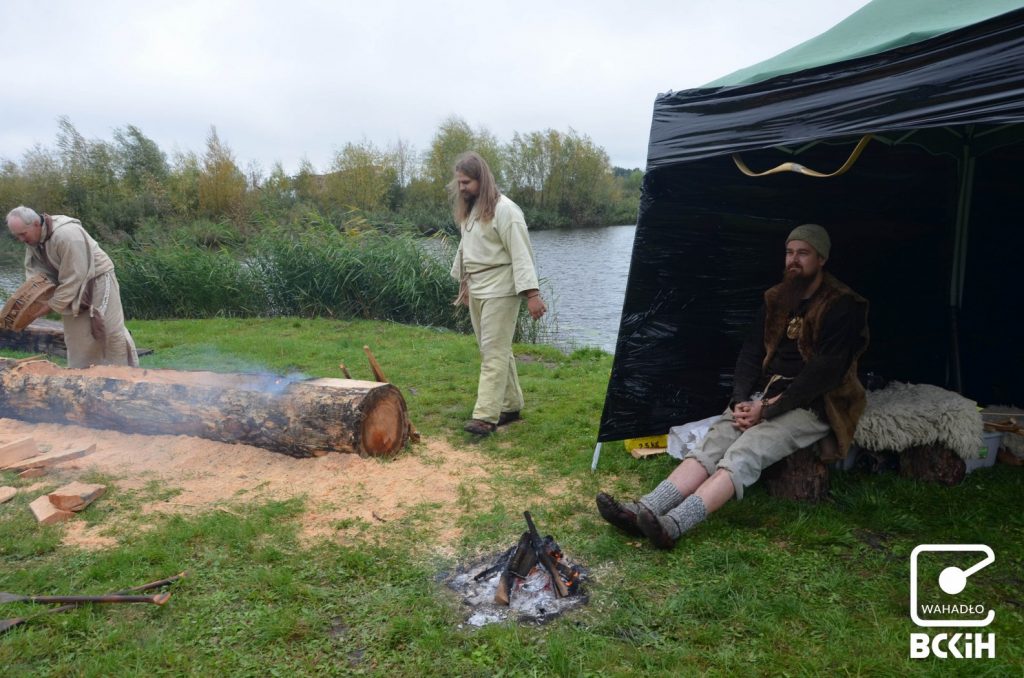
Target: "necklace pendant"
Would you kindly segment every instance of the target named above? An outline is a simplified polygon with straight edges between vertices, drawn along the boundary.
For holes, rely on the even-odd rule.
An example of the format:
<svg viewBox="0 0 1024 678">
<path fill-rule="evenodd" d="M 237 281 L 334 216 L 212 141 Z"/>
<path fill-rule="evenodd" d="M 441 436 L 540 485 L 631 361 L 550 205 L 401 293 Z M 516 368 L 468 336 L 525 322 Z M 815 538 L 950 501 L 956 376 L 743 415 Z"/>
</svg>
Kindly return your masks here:
<svg viewBox="0 0 1024 678">
<path fill-rule="evenodd" d="M 787 337 L 794 340 L 797 339 L 801 332 L 803 321 L 803 317 L 797 316 L 790 319 L 787 326 L 786 333 Z"/>
</svg>

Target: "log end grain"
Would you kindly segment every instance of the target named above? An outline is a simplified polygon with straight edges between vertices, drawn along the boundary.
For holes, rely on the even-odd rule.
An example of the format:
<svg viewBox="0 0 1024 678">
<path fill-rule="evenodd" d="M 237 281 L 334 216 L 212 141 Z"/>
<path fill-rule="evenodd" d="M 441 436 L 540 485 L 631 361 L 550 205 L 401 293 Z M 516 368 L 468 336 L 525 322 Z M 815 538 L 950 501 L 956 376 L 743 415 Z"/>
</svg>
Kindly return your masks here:
<svg viewBox="0 0 1024 678">
<path fill-rule="evenodd" d="M 379 397 L 374 398 L 364 416 L 360 438 L 363 453 L 372 456 L 392 456 L 403 448 L 408 439 L 409 427 L 405 400 L 397 388 L 379 389 Z"/>
</svg>

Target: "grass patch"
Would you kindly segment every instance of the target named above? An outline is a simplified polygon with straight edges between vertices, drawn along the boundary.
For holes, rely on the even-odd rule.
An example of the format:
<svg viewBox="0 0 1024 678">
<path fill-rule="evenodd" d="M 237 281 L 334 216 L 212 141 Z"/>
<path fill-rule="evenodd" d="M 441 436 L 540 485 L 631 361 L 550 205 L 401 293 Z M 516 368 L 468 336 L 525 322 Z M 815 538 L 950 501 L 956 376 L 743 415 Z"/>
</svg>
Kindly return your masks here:
<svg viewBox="0 0 1024 678">
<path fill-rule="evenodd" d="M 437 507 L 409 498 L 410 516 L 383 526 L 356 519 L 335 521 L 341 538 L 303 546 L 297 534 L 304 501 L 232 503 L 233 512 L 213 511 L 195 516 L 150 515 L 152 527 L 108 550 L 92 552 L 61 546 L 62 526 L 36 527 L 23 494 L 0 508 L 0 589 L 19 593 L 102 593 L 190 569 L 165 609 L 96 607 L 40 619 L 0 639 L 0 664 L 8 675 L 231 675 L 558 676 L 799 675 L 938 675 L 956 671 L 1019 676 L 1024 658 L 1024 609 L 1021 602 L 1024 565 L 1024 471 L 1004 466 L 978 471 L 954 488 L 925 485 L 891 476 L 834 475 L 832 500 L 816 507 L 774 499 L 755 485 L 741 503 L 730 503 L 670 552 L 659 552 L 610 528 L 597 517 L 592 498 L 600 488 L 628 496 L 649 489 L 674 466 L 669 459 L 634 460 L 614 445 L 606 445 L 598 474 L 589 468 L 611 357 L 585 348 L 569 356 L 545 346 L 521 346 L 520 374 L 527 401 L 523 422 L 475 445 L 490 466 L 493 493 L 468 483 L 458 491 L 461 560 L 509 546 L 522 530 L 521 510 L 531 509 L 541 530 L 553 532 L 572 556 L 592 568 L 591 604 L 542 628 L 500 625 L 476 629 L 463 626 L 462 607 L 436 580 L 457 563 L 440 552 L 429 516 Z M 408 402 L 414 422 L 426 436 L 443 437 L 459 447 L 471 444 L 460 428 L 472 409 L 479 360 L 473 338 L 451 331 L 363 320 L 227 319 L 130 322 L 138 343 L 158 349 L 143 366 L 303 373 L 312 377 L 338 375 L 337 363 L 345 362 L 357 378 L 371 377 L 361 347 L 367 343 Z M 996 660 L 909 660 L 909 554 L 916 544 L 930 543 L 985 542 L 996 551 L 996 563 L 971 578 L 975 598 L 996 610 Z M 119 513 L 161 498 L 154 485 L 117 498 Z M 516 498 L 546 491 L 552 498 L 530 507 Z M 6 617 L 33 611 L 30 606 L 6 605 Z M 26 486 L 9 473 L 0 482 Z"/>
</svg>

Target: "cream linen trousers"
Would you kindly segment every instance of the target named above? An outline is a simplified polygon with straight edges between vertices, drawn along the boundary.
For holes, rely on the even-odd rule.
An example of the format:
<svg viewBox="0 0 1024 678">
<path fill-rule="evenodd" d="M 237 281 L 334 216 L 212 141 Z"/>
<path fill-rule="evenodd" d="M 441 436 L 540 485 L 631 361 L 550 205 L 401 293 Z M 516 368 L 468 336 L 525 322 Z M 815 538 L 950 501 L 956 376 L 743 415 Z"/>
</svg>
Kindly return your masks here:
<svg viewBox="0 0 1024 678">
<path fill-rule="evenodd" d="M 469 303 L 470 316 L 481 355 L 481 362 L 477 398 L 472 418 L 496 424 L 501 412 L 520 411 L 525 404 L 519 383 L 515 361 L 512 351 L 512 344 L 521 302 L 519 295 L 491 298 L 477 299 L 471 293 Z"/>
<path fill-rule="evenodd" d="M 106 306 L 101 311 L 106 331 L 105 341 L 97 341 L 92 335 L 92 324 L 88 309 L 82 309 L 77 318 L 69 312 L 62 315 L 68 364 L 72 368 L 84 368 L 93 365 L 123 365 L 135 367 L 139 365 L 136 347 L 130 334 L 126 328 L 117 279 L 112 271 L 97 277 L 93 294 L 99 300 L 106 298 Z"/>
</svg>

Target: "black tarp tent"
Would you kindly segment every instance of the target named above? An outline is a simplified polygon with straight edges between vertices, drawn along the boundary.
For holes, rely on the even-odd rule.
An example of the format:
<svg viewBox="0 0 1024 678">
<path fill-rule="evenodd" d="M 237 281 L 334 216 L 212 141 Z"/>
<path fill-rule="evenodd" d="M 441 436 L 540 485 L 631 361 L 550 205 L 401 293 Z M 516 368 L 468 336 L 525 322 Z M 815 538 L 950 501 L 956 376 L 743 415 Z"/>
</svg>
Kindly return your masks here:
<svg viewBox="0 0 1024 678">
<path fill-rule="evenodd" d="M 658 95 L 655 103 L 646 174 L 616 350 L 599 432 L 599 442 L 663 433 L 671 426 L 717 414 L 728 400 L 735 358 L 765 289 L 781 278 L 784 237 L 794 225 L 810 221 L 827 226 L 834 243 L 828 269 L 871 301 L 871 344 L 860 369 L 893 380 L 935 384 L 960 391 L 980 403 L 1024 404 L 1024 323 L 1020 323 L 1024 228 L 1018 223 L 1024 178 L 1024 3 L 999 0 L 944 5 L 976 12 L 969 24 L 917 30 L 884 23 L 886 9 L 908 9 L 909 0 L 876 0 L 845 22 L 847 37 L 868 19 L 895 31 L 872 48 L 856 44 L 841 61 L 807 58 L 813 49 L 794 50 L 811 67 L 791 72 L 777 59 L 752 76 L 749 69 L 706 88 Z M 828 173 L 842 165 L 865 134 L 874 135 L 847 173 L 823 180 L 792 171 L 751 178 L 739 171 L 736 159 L 759 171 L 787 161 Z M 923 16 L 944 2 L 917 0 Z M 833 40 L 821 35 L 817 45 L 842 44 L 842 29 Z M 914 12 L 902 11 L 900 21 L 915 22 Z"/>
</svg>

